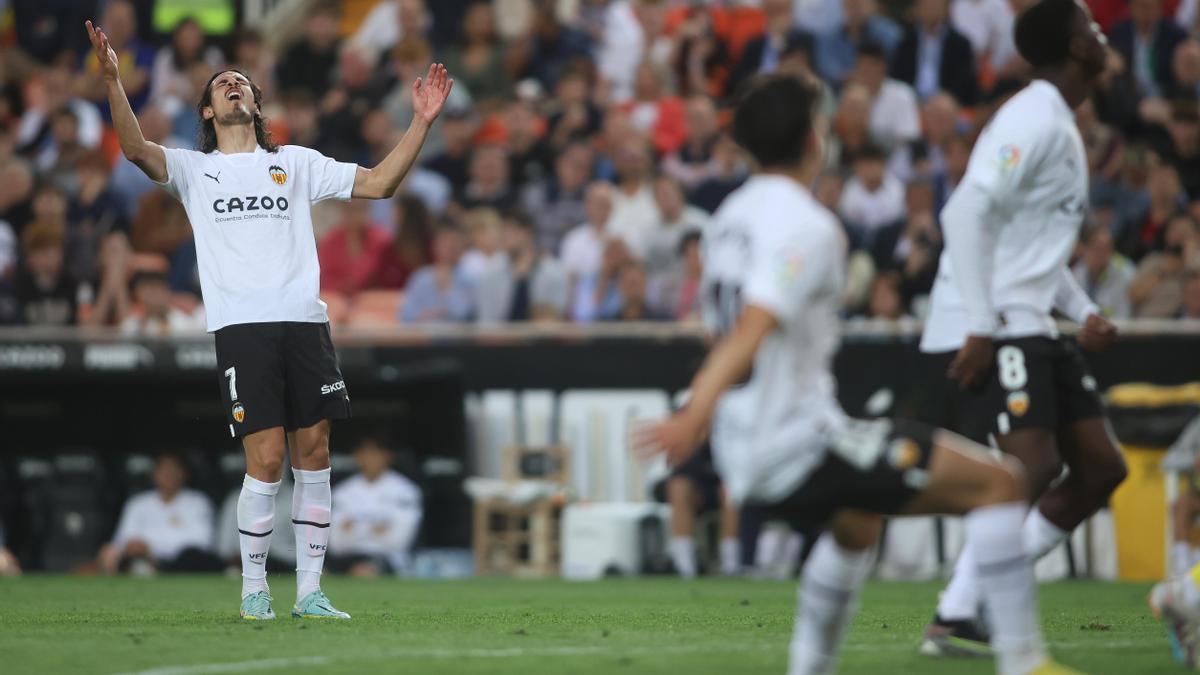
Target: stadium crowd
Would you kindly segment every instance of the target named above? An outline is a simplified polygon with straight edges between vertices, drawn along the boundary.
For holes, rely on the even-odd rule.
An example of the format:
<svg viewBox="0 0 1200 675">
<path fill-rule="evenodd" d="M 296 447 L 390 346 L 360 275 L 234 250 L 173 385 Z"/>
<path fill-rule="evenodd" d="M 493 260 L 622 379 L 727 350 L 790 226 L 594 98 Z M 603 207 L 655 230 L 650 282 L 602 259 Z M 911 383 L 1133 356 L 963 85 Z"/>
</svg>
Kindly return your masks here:
<svg viewBox="0 0 1200 675">
<path fill-rule="evenodd" d="M 1014 15 L 1031 0 L 922 0 L 878 6 L 874 0 L 464 0 L 313 3 L 291 38 L 277 42 L 241 24 L 235 3 L 111 0 L 7 4 L 0 76 L 0 324 L 117 326 L 130 335 L 204 330 L 195 251 L 183 207 L 121 157 L 82 21 L 96 15 L 121 57 L 122 77 L 146 138 L 170 147 L 193 147 L 200 89 L 216 69 L 229 65 L 248 72 L 265 93 L 264 111 L 276 141 L 309 146 L 337 159 L 371 165 L 390 149 L 411 120 L 410 84 L 434 60 L 444 62 L 457 84 L 421 158 L 393 201 L 340 203 L 315 213 L 323 295 L 337 324 L 385 325 L 431 322 L 686 320 L 696 318 L 702 228 L 707 218 L 748 175 L 747 161 L 724 130 L 729 106 L 746 79 L 770 70 L 816 75 L 824 81 L 831 142 L 813 193 L 842 219 L 851 247 L 845 316 L 903 320 L 922 317 L 941 251 L 938 212 L 964 172 L 974 138 L 996 108 L 1022 85 L 1025 69 L 1010 38 Z M 1111 64 L 1098 95 L 1076 114 L 1090 163 L 1092 205 L 1073 269 L 1084 287 L 1112 318 L 1200 318 L 1200 13 L 1197 0 L 1088 0 L 1096 19 L 1109 36 Z"/>
</svg>

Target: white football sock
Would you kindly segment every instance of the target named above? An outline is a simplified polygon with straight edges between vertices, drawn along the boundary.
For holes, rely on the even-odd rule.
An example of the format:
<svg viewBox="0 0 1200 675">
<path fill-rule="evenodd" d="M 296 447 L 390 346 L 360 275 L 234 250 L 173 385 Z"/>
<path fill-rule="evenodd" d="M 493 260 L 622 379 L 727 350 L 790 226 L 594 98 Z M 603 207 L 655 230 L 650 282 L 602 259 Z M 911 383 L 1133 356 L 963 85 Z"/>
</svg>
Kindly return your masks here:
<svg viewBox="0 0 1200 675">
<path fill-rule="evenodd" d="M 722 539 L 719 543 L 721 575 L 732 576 L 739 574 L 741 569 L 741 541 L 737 538 L 731 537 Z"/>
<path fill-rule="evenodd" d="M 975 509 L 965 517 L 966 537 L 971 544 L 977 567 L 978 584 L 993 633 L 992 645 L 997 657 L 997 672 L 1001 675 L 1015 675 L 1028 673 L 1046 660 L 1045 648 L 1038 621 L 1033 561 L 1022 545 L 1022 525 L 1029 507 L 1021 501 Z"/>
<path fill-rule="evenodd" d="M 965 620 L 974 620 L 979 614 L 979 592 L 976 574 L 977 570 L 969 538 L 964 545 L 955 566 L 952 578 L 939 599 L 937 610 L 938 617 L 946 621 Z"/>
<path fill-rule="evenodd" d="M 1068 537 L 1069 533 L 1063 530 L 1046 519 L 1036 506 L 1030 510 L 1025 518 L 1022 529 L 1023 544 L 1026 552 L 1034 562 L 1052 551 Z"/>
<path fill-rule="evenodd" d="M 1168 576 L 1173 576 L 1186 574 L 1192 567 L 1193 552 L 1189 542 L 1177 541 L 1172 545 L 1171 562 Z"/>
<path fill-rule="evenodd" d="M 297 601 L 301 600 L 319 588 L 321 574 L 330 534 L 331 508 L 330 469 L 311 471 L 292 468 L 295 481 L 293 497 L 292 518 L 296 544 L 297 584 Z"/>
<path fill-rule="evenodd" d="M 803 571 L 803 581 L 798 596 L 799 607 L 790 648 L 789 675 L 818 675 L 835 672 L 837 663 L 837 655 L 849 624 L 857 608 L 859 592 L 872 566 L 874 550 L 852 551 L 841 548 L 830 533 L 825 533 L 818 540 Z"/>
<path fill-rule="evenodd" d="M 274 523 L 275 499 L 280 487 L 280 482 L 268 483 L 256 479 L 246 474 L 238 501 L 237 513 L 243 582 L 242 598 L 259 591 L 269 591 L 266 580 L 266 564 Z"/>
<path fill-rule="evenodd" d="M 695 556 L 695 546 L 694 539 L 690 536 L 673 536 L 669 543 L 669 550 L 672 561 L 679 575 L 686 579 L 694 578 L 697 573 L 697 568 Z"/>
</svg>

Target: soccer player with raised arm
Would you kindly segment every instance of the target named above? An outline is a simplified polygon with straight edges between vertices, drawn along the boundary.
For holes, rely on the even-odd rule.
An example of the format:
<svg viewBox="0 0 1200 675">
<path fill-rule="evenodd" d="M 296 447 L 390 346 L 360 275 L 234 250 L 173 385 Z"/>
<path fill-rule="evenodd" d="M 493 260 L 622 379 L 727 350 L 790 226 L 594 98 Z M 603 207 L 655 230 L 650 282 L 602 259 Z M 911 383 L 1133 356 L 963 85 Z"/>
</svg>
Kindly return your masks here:
<svg viewBox="0 0 1200 675">
<path fill-rule="evenodd" d="M 967 534 L 977 546 L 975 560 L 995 634 L 997 669 L 1003 675 L 1071 672 L 1049 661 L 1038 622 L 1032 563 L 1021 551 L 1021 525 L 1028 509 L 1020 469 L 1015 462 L 993 458 L 981 446 L 955 434 L 902 421 L 849 419 L 838 405 L 830 362 L 839 345 L 839 312 L 845 278 L 846 243 L 840 223 L 807 190 L 822 157 L 822 124 L 814 118 L 822 94 L 813 82 L 779 74 L 755 82 L 735 108 L 733 136 L 758 162 L 757 174 L 724 201 L 703 234 L 704 270 L 701 285 L 706 323 L 720 338 L 694 379 L 688 404 L 669 419 L 640 431 L 637 441 L 641 452 L 665 452 L 673 466 L 683 462 L 709 436 L 716 466 L 733 502 L 758 504 L 800 528 L 825 528 L 806 565 L 790 653 L 790 675 L 832 673 L 861 588 L 872 566 L 872 551 L 882 526 L 882 515 L 965 514 Z"/>
<path fill-rule="evenodd" d="M 992 436 L 1001 450 L 1022 462 L 1034 505 L 1024 523 L 1024 550 L 1035 560 L 1061 544 L 1073 529 L 1102 506 L 1126 474 L 1124 460 L 1109 429 L 1095 383 L 1075 344 L 1059 336 L 1051 313 L 1054 308 L 1083 325 L 1077 342 L 1092 351 L 1105 348 L 1115 336 L 1115 330 L 1076 282 L 1067 265 L 1078 238 L 1088 203 L 1088 159 L 1072 111 L 1090 96 L 1107 63 L 1106 41 L 1084 4 L 1071 0 L 1042 0 L 1020 14 L 1013 33 L 1018 51 L 1033 67 L 1033 81 L 999 109 L 974 145 L 966 173 L 940 215 L 946 242 L 920 347 L 932 369 L 930 390 L 941 390 L 942 409 L 923 421 L 950 428 L 981 442 Z M 959 656 L 987 653 L 987 627 L 976 622 L 986 584 L 975 575 L 974 548 L 969 536 L 954 574 L 920 646 L 922 654 Z M 1066 463 L 1070 473 L 1051 488 Z"/>
<path fill-rule="evenodd" d="M 327 199 L 390 198 L 416 159 L 430 127 L 444 105 L 453 83 L 442 64 L 431 64 L 427 76 L 412 83 L 414 119 L 398 145 L 373 169 L 335 161 L 305 147 L 275 145 L 266 129 L 260 90 L 245 73 L 233 69 L 216 72 L 205 88 L 197 109 L 201 120 L 199 151 L 169 149 L 145 140 L 122 87 L 117 56 L 102 29 L 88 21 L 86 27 L 102 71 L 122 151 L 129 160 L 183 203 L 193 229 L 209 332 L 214 333 L 223 401 L 232 435 L 243 440 L 247 469 L 237 509 L 243 574 L 241 617 L 253 620 L 275 619 L 265 571 L 285 450 L 290 448 L 295 484 L 292 513 L 297 552 L 297 597 L 292 616 L 307 618 L 350 619 L 332 606 L 318 584 L 330 535 L 331 510 L 329 447 L 331 420 L 350 417 L 349 399 L 331 340 L 325 304 L 319 298 L 319 266 L 310 214 L 312 204 Z"/>
</svg>

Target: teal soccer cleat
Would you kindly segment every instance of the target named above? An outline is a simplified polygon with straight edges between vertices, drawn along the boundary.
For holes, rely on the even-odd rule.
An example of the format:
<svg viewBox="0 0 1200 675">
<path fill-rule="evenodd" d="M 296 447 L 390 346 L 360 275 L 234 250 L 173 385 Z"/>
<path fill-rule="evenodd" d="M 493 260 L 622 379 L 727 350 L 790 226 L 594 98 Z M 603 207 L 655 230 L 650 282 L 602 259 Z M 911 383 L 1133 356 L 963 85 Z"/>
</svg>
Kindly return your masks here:
<svg viewBox="0 0 1200 675">
<path fill-rule="evenodd" d="M 296 603 L 292 610 L 292 616 L 298 618 L 350 620 L 351 616 L 347 613 L 333 608 L 323 591 L 318 589 Z"/>
<path fill-rule="evenodd" d="M 243 619 L 248 620 L 274 620 L 276 617 L 271 605 L 272 599 L 268 592 L 264 591 L 259 591 L 248 595 L 242 599 L 240 614 Z"/>
</svg>

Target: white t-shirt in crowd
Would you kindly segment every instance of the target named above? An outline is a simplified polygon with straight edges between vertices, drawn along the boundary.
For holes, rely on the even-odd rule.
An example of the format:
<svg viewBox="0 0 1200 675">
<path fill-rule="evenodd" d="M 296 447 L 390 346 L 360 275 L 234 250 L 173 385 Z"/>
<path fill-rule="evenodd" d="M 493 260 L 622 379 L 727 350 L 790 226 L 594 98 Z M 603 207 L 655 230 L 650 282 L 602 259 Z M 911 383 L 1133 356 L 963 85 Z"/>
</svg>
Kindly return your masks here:
<svg viewBox="0 0 1200 675">
<path fill-rule="evenodd" d="M 213 547 L 214 516 L 212 506 L 207 497 L 195 490 L 182 489 L 168 502 L 164 501 L 158 491 L 152 490 L 135 495 L 126 502 L 112 543 L 119 548 L 133 540 L 142 540 L 147 544 L 153 557 L 159 560 L 172 560 L 188 547 L 208 551 Z"/>
<path fill-rule="evenodd" d="M 758 175 L 727 197 L 704 232 L 702 242 L 704 269 L 701 293 L 705 323 L 717 334 L 727 333 L 745 306 L 752 304 L 772 313 L 780 326 L 759 346 L 749 383 L 725 393 L 719 401 L 712 428 L 712 444 L 717 467 L 733 500 L 778 501 L 793 492 L 824 458 L 830 439 L 845 426 L 846 418 L 837 401 L 831 363 L 840 339 L 838 318 L 845 275 L 846 242 L 840 224 L 803 186 L 783 176 Z"/>
<path fill-rule="evenodd" d="M 1017 56 L 1013 33 L 1015 17 L 1012 7 L 1007 0 L 955 0 L 951 3 L 950 12 L 951 25 L 970 41 L 976 56 L 980 58 L 987 55 L 993 70 L 1001 69 Z"/>
<path fill-rule="evenodd" d="M 846 183 L 838 204 L 838 209 L 843 219 L 851 226 L 864 228 L 868 232 L 873 231 L 883 226 L 894 223 L 904 218 L 906 210 L 905 197 L 905 186 L 900 180 L 885 170 L 883 180 L 877 189 L 872 191 L 856 177 L 850 178 Z"/>
<path fill-rule="evenodd" d="M 880 89 L 873 102 L 869 120 L 869 131 L 875 140 L 889 150 L 893 150 L 918 138 L 921 132 L 920 116 L 917 96 L 912 87 L 906 83 L 887 77 L 881 85 Z"/>
<path fill-rule="evenodd" d="M 357 164 L 338 162 L 308 148 L 286 145 L 273 154 L 258 146 L 254 152 L 226 155 L 218 151 L 206 154 L 191 150 L 165 149 L 169 179 L 162 186 L 183 203 L 194 233 L 202 292 L 210 333 L 232 324 L 287 321 L 327 323 L 326 305 L 319 299 L 319 266 L 311 216 L 311 204 L 327 199 L 350 200 Z"/>
<path fill-rule="evenodd" d="M 629 248 L 632 255 L 639 259 L 645 259 L 649 243 L 648 239 L 661 221 L 661 214 L 649 183 L 641 185 L 632 195 L 627 194 L 618 186 L 612 190 L 612 211 L 606 228 L 613 236 L 621 238 Z"/>
<path fill-rule="evenodd" d="M 946 245 L 931 296 L 931 305 L 920 348 L 927 353 L 960 349 L 969 333 L 1005 338 L 1058 335 L 1050 313 L 1055 306 L 1079 322 L 1096 309 L 1067 268 L 1088 202 L 1088 167 L 1083 145 L 1071 110 L 1055 86 L 1037 79 L 1002 106 L 976 142 L 965 175 L 941 214 Z M 974 256 L 979 250 L 986 252 L 982 260 Z"/>
<path fill-rule="evenodd" d="M 587 277 L 599 272 L 601 266 L 604 249 L 609 238 L 606 232 L 595 227 L 588 223 L 584 223 L 571 230 L 563 240 L 560 253 L 560 260 L 569 275 L 577 279 Z"/>
<path fill-rule="evenodd" d="M 419 529 L 423 513 L 422 491 L 410 479 L 390 469 L 371 482 L 360 474 L 344 480 L 333 491 L 333 516 L 330 545 L 330 551 L 338 555 L 363 554 L 387 557 L 395 567 L 404 567 Z"/>
</svg>

